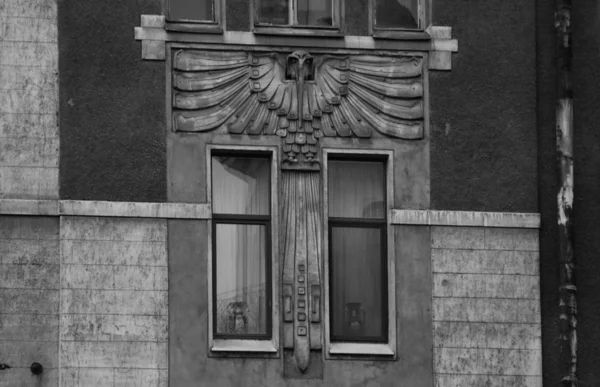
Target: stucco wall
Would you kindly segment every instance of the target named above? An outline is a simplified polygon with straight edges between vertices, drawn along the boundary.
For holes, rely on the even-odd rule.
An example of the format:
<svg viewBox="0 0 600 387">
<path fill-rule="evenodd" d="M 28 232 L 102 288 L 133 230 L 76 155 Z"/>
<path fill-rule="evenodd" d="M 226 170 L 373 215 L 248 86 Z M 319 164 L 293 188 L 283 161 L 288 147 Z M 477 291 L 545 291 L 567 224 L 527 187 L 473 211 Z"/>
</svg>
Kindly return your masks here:
<svg viewBox="0 0 600 387">
<path fill-rule="evenodd" d="M 452 71 L 430 73 L 431 169 L 431 209 L 443 210 L 538 212 L 536 125 L 536 65 L 535 4 L 501 0 L 472 1 L 434 0 L 434 25 L 452 27 L 452 37 L 458 39 L 459 49 L 452 57 Z"/>
<path fill-rule="evenodd" d="M 58 10 L 59 36 L 61 154 L 60 194 L 62 199 L 133 201 L 166 201 L 165 90 L 164 62 L 142 61 L 141 56 L 141 44 L 133 39 L 133 27 L 140 24 L 140 14 L 160 14 L 160 0 L 132 0 L 112 2 L 82 0 L 59 2 Z"/>
<path fill-rule="evenodd" d="M 57 112 L 58 108 L 58 67 L 57 6 L 55 0 L 3 0 L 0 7 L 0 198 L 28 198 L 33 199 L 58 197 L 58 163 L 59 141 Z"/>
<path fill-rule="evenodd" d="M 481 386 L 542 387 L 542 365 L 538 230 L 470 227 L 436 227 L 431 228 L 433 283 L 434 368 L 436 387 Z"/>
</svg>

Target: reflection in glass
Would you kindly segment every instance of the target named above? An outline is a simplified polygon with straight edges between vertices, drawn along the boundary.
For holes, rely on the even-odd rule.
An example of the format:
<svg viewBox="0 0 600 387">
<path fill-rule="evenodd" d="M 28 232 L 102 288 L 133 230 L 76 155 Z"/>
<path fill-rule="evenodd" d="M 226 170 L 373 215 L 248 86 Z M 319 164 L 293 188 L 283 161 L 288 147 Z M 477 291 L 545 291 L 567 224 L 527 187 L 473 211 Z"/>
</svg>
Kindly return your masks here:
<svg viewBox="0 0 600 387">
<path fill-rule="evenodd" d="M 180 20 L 203 21 L 214 21 L 213 10 L 213 0 L 169 0 L 169 16 L 170 20 Z"/>
<path fill-rule="evenodd" d="M 266 268 L 266 225 L 252 224 L 236 224 L 218 223 L 215 230 L 216 296 L 216 333 L 226 335 L 252 335 L 267 334 L 267 290 L 268 282 Z"/>
<path fill-rule="evenodd" d="M 256 0 L 257 7 L 258 13 L 258 22 L 268 24 L 285 25 L 289 24 L 289 0 Z"/>
<path fill-rule="evenodd" d="M 265 158 L 239 157 L 215 156 L 212 159 L 212 183 L 213 212 L 219 214 L 240 214 L 263 215 L 269 214 L 269 193 L 270 189 L 269 166 L 269 160 Z"/>
<path fill-rule="evenodd" d="M 328 181 L 329 217 L 370 218 L 385 218 L 385 194 L 384 190 L 385 182 L 384 162 L 360 161 L 330 160 L 328 166 L 329 183 Z"/>
<path fill-rule="evenodd" d="M 323 26 L 332 26 L 332 0 L 327 1 L 325 0 L 297 0 L 297 11 L 298 25 Z"/>
<path fill-rule="evenodd" d="M 419 0 L 376 0 L 375 19 L 375 26 L 379 28 L 401 28 L 414 29 L 419 28 L 418 19 L 419 21 L 418 12 Z"/>
<path fill-rule="evenodd" d="M 382 275 L 382 228 L 332 226 L 331 231 L 331 303 L 331 315 L 332 339 L 343 341 L 385 341 L 387 333 L 387 320 L 383 313 L 386 308 L 386 295 L 383 291 L 387 286 Z"/>
</svg>

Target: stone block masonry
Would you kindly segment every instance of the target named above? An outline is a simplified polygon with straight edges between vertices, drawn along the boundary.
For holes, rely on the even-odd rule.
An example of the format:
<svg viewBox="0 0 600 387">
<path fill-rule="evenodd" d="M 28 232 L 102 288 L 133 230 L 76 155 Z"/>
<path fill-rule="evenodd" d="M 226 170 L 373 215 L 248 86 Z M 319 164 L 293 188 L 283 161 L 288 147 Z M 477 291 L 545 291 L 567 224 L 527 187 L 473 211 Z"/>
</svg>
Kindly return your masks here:
<svg viewBox="0 0 600 387">
<path fill-rule="evenodd" d="M 435 387 L 478 386 L 501 387 L 542 387 L 539 267 L 539 252 L 538 231 L 534 229 L 433 226 L 431 230 L 431 253 L 433 277 L 433 315 Z"/>
<path fill-rule="evenodd" d="M 167 225 L 165 219 L 61 217 L 61 273 L 60 340 L 61 386 L 142 386 L 161 387 L 167 385 L 168 308 L 167 301 L 168 280 L 167 267 Z"/>
<path fill-rule="evenodd" d="M 43 199 L 58 198 L 58 157 L 59 153 L 58 108 L 58 63 L 57 8 L 56 0 L 3 0 L 0 4 L 0 74 L 0 198 Z"/>
<path fill-rule="evenodd" d="M 52 387 L 58 386 L 59 307 L 59 276 L 60 272 L 59 233 L 59 219 L 55 217 L 40 217 L 0 216 L 0 362 L 10 365 L 12 369 L 4 371 L 0 374 L 0 387 L 14 387 L 29 386 Z M 33 376 L 29 368 L 33 362 L 39 362 L 44 366 L 45 372 L 39 376 Z"/>
</svg>

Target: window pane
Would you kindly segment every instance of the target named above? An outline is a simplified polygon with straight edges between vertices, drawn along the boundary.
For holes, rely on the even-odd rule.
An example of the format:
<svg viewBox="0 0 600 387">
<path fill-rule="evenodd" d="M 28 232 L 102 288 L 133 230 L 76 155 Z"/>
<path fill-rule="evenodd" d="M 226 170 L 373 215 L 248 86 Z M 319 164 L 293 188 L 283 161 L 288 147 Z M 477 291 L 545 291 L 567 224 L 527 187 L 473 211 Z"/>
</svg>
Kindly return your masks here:
<svg viewBox="0 0 600 387">
<path fill-rule="evenodd" d="M 316 0 L 298 0 L 297 4 L 298 8 L 297 13 L 299 25 L 324 26 L 332 26 L 332 1 Z"/>
<path fill-rule="evenodd" d="M 382 290 L 386 288 L 386 280 L 382 272 L 382 263 L 381 228 L 341 227 L 333 226 L 331 230 L 331 299 L 330 303 L 331 315 L 332 339 L 337 340 L 362 341 L 385 341 L 387 337 L 387 317 L 383 314 L 387 309 L 387 294 Z"/>
<path fill-rule="evenodd" d="M 214 20 L 213 11 L 213 1 L 209 0 L 169 0 L 169 14 L 170 20 L 182 20 L 205 21 L 210 21 Z"/>
<path fill-rule="evenodd" d="M 418 28 L 418 6 L 419 0 L 376 0 L 376 7 L 375 12 L 376 18 L 375 23 L 376 27 L 385 28 L 407 28 L 411 29 Z"/>
<path fill-rule="evenodd" d="M 370 218 L 385 218 L 385 167 L 384 162 L 354 161 L 330 160 L 328 166 L 328 177 L 329 217 Z"/>
<path fill-rule="evenodd" d="M 214 156 L 212 160 L 213 212 L 217 214 L 227 214 L 266 215 L 270 213 L 269 205 L 270 191 L 269 160 L 265 158 Z"/>
<path fill-rule="evenodd" d="M 274 24 L 281 25 L 285 25 L 289 24 L 289 0 L 256 0 L 257 7 L 258 13 L 258 19 L 259 23 Z"/>
<path fill-rule="evenodd" d="M 265 225 L 247 224 L 231 224 L 217 223 L 216 228 L 215 242 L 216 282 L 216 333 L 228 335 L 249 334 L 267 334 L 267 319 L 270 318 L 267 308 L 268 303 L 267 296 L 268 279 L 266 269 L 266 229 Z"/>
</svg>

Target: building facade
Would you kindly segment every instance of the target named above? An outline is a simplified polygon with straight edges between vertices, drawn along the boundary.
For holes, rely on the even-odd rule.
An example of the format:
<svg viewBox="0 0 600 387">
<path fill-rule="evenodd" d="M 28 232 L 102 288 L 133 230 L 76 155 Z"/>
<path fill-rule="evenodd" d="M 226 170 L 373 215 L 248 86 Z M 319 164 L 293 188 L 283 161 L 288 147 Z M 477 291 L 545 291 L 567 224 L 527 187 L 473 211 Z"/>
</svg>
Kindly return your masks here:
<svg viewBox="0 0 600 387">
<path fill-rule="evenodd" d="M 0 386 L 393 386 L 555 386 L 569 376 L 559 322 L 560 255 L 557 198 L 560 181 L 556 158 L 556 5 L 546 0 L 532 2 L 428 0 L 259 0 L 145 0 L 118 2 L 35 0 L 8 0 L 0 5 L 0 292 Z M 595 89 L 600 8 L 591 2 L 574 5 L 567 21 L 572 37 L 574 203 L 572 216 L 578 307 L 577 375 L 582 385 L 600 384 L 596 303 L 600 280 L 595 260 L 598 202 Z"/>
</svg>

